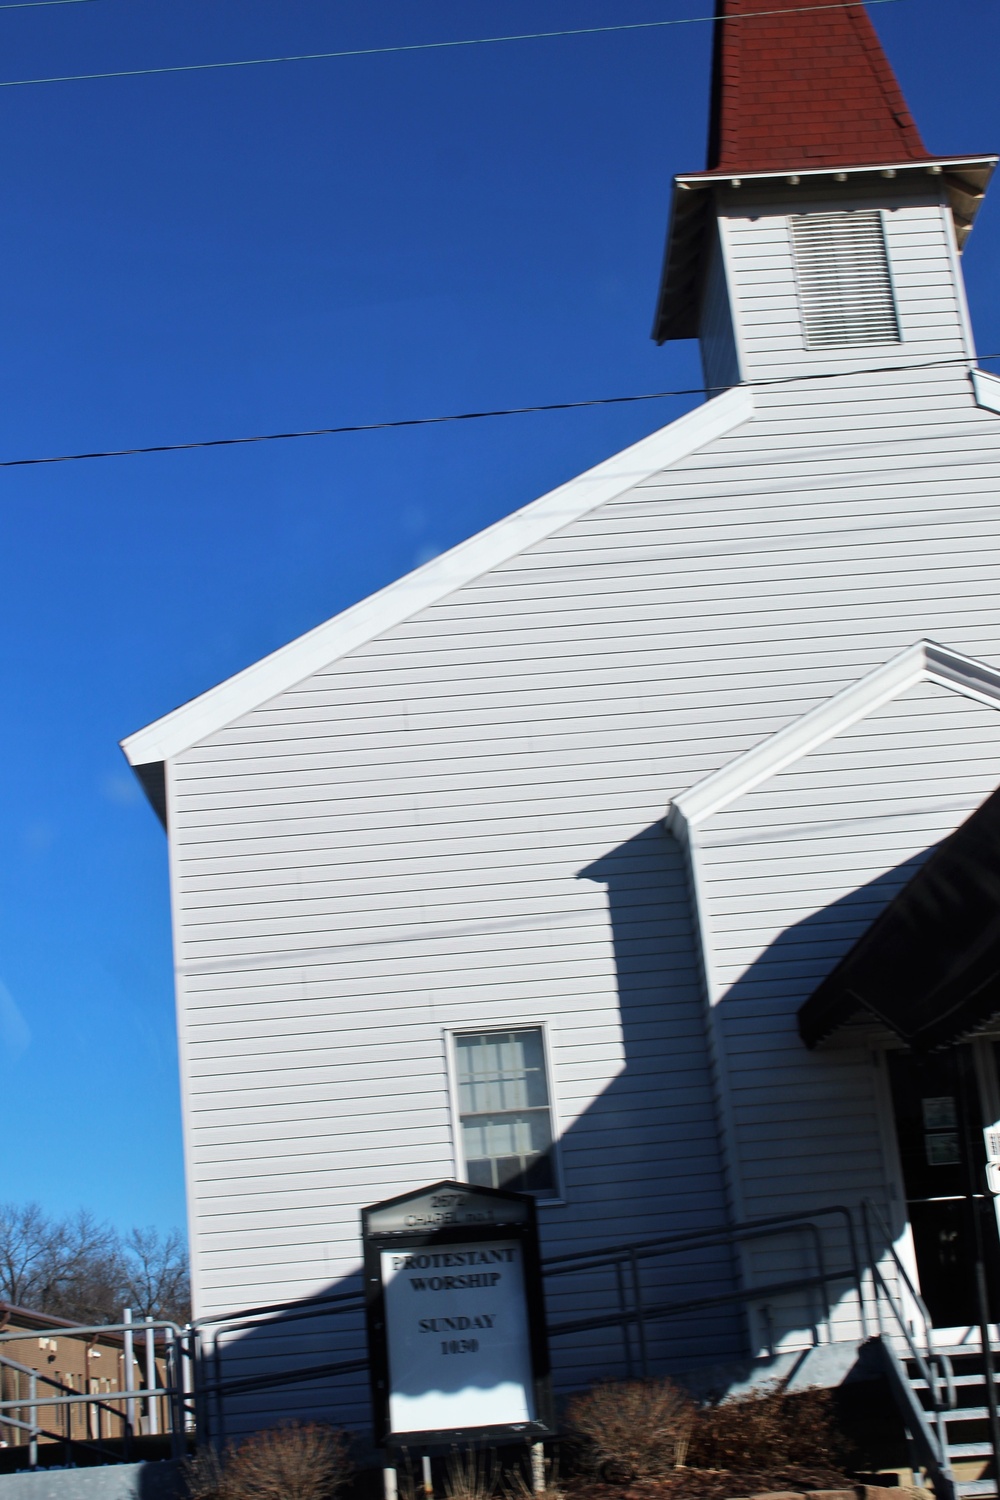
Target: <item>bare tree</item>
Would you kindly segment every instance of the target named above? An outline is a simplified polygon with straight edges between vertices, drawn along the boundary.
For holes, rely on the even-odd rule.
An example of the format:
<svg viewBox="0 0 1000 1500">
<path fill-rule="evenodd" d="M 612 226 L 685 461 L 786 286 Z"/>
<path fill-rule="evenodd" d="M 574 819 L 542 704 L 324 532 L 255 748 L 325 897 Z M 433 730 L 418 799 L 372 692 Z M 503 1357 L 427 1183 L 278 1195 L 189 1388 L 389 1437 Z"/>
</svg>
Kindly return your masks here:
<svg viewBox="0 0 1000 1500">
<path fill-rule="evenodd" d="M 162 1318 L 181 1323 L 187 1322 L 191 1316 L 188 1260 L 184 1241 L 178 1230 L 171 1231 L 161 1238 L 156 1228 L 148 1227 L 144 1229 L 135 1228 L 125 1238 L 123 1245 L 125 1264 L 124 1293 L 129 1305 L 142 1317 Z"/>
<path fill-rule="evenodd" d="M 5 1300 L 20 1306 L 33 1300 L 37 1303 L 48 1278 L 47 1267 L 55 1252 L 56 1228 L 43 1213 L 39 1205 L 34 1203 L 23 1206 L 8 1203 L 0 1205 L 0 1292 Z"/>
<path fill-rule="evenodd" d="M 183 1239 L 176 1230 L 163 1237 L 154 1229 L 133 1230 L 125 1238 L 84 1211 L 69 1219 L 50 1219 L 36 1203 L 24 1206 L 0 1203 L 0 1300 L 85 1323 L 119 1322 L 123 1306 L 132 1306 L 138 1316 L 164 1317 L 185 1322 L 190 1315 L 187 1259 Z"/>
</svg>

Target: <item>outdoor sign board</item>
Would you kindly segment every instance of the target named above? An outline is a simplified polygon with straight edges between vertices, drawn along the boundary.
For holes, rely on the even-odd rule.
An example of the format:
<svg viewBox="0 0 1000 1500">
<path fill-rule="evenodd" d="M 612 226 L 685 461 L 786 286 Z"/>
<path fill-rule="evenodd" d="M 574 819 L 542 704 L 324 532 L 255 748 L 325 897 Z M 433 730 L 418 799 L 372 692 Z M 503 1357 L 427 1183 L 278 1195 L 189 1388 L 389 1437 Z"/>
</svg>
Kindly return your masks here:
<svg viewBox="0 0 1000 1500">
<path fill-rule="evenodd" d="M 383 1445 L 422 1447 L 463 1441 L 537 1440 L 553 1432 L 547 1343 L 534 1200 L 527 1195 L 445 1181 L 362 1210 L 369 1354 L 376 1435 Z"/>
</svg>

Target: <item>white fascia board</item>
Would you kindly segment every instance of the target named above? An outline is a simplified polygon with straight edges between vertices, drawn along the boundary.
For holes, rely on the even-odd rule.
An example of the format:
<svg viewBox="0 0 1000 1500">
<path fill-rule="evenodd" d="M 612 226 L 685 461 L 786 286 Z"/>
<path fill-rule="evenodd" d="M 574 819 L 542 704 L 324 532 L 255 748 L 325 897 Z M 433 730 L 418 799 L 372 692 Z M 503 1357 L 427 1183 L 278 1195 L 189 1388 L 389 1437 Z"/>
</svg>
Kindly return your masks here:
<svg viewBox="0 0 1000 1500">
<path fill-rule="evenodd" d="M 1000 377 L 987 372 L 976 369 L 971 369 L 970 373 L 977 405 L 987 410 L 1000 414 Z"/>
<path fill-rule="evenodd" d="M 921 640 L 893 657 L 889 661 L 707 777 L 674 800 L 667 813 L 667 828 L 683 841 L 689 842 L 698 825 L 917 684 L 928 681 L 1000 709 L 1000 671 L 989 665 L 928 640 Z"/>
<path fill-rule="evenodd" d="M 127 759 L 135 767 L 168 760 L 425 608 L 556 531 L 740 425 L 754 415 L 752 392 L 746 387 L 735 387 L 562 485 L 305 634 L 120 742 Z"/>
<path fill-rule="evenodd" d="M 950 170 L 972 169 L 991 174 L 997 165 L 1000 158 L 993 154 L 982 156 L 899 161 L 882 161 L 836 168 L 830 166 L 811 168 L 798 166 L 743 172 L 734 172 L 714 170 L 710 172 L 679 174 L 673 179 L 677 185 L 686 188 L 754 182 L 816 180 L 830 182 L 837 181 L 840 173 L 846 179 L 878 172 L 881 176 L 914 173 L 938 176 Z"/>
<path fill-rule="evenodd" d="M 925 679 L 995 708 L 1000 707 L 1000 670 L 978 659 L 968 657 L 926 639 L 923 643 L 926 658 Z"/>
</svg>

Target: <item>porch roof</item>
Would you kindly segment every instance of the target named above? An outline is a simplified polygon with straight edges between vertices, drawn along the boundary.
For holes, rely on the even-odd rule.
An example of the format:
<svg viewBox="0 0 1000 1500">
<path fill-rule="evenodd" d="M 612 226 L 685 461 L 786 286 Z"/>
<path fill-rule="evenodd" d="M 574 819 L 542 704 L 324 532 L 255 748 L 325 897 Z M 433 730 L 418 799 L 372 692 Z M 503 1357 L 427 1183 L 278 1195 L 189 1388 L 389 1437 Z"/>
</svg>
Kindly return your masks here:
<svg viewBox="0 0 1000 1500">
<path fill-rule="evenodd" d="M 946 1047 L 985 1026 L 1000 1010 L 1000 789 L 996 791 L 952 834 L 946 838 L 798 1011 L 799 1034 L 811 1048 L 858 1013 L 867 1012 L 881 1021 L 912 1048 L 925 1051 Z"/>
</svg>

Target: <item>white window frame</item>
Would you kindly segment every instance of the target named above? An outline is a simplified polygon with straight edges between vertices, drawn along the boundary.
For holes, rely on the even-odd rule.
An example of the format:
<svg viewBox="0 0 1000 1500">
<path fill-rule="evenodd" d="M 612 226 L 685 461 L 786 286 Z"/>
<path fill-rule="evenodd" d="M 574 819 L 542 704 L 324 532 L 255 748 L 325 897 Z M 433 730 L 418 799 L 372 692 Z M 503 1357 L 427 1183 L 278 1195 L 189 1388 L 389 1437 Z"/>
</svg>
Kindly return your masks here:
<svg viewBox="0 0 1000 1500">
<path fill-rule="evenodd" d="M 552 1027 L 549 1021 L 536 1018 L 518 1018 L 499 1023 L 466 1024 L 445 1029 L 444 1033 L 453 1147 L 456 1180 L 467 1181 L 460 1105 L 459 1076 L 456 1042 L 459 1037 L 527 1031 L 541 1032 L 552 1141 L 552 1160 L 554 1188 L 551 1196 L 531 1194 L 539 1208 L 564 1206 L 566 1200 L 561 1155 L 561 1120 L 557 1102 L 553 1069 Z"/>
</svg>

